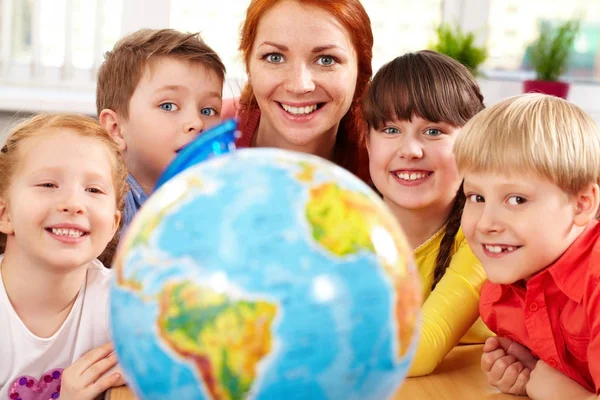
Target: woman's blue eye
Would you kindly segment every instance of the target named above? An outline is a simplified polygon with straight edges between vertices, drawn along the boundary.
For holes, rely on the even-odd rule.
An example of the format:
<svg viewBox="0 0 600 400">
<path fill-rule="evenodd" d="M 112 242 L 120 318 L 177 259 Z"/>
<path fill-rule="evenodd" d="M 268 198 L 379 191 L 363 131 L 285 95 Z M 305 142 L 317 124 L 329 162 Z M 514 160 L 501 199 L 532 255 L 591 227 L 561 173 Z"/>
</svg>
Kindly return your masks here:
<svg viewBox="0 0 600 400">
<path fill-rule="evenodd" d="M 441 135 L 442 133 L 439 129 L 433 128 L 429 129 L 427 129 L 425 133 L 428 137 L 429 136 L 435 137 Z"/>
<path fill-rule="evenodd" d="M 336 63 L 333 57 L 329 56 L 321 56 L 320 58 L 319 56 L 318 64 L 325 66 L 330 66 Z"/>
<path fill-rule="evenodd" d="M 389 134 L 395 135 L 400 133 L 399 129 L 392 127 L 387 127 L 383 129 L 382 132 Z"/>
<path fill-rule="evenodd" d="M 167 102 L 169 103 L 164 103 L 160 105 L 160 108 L 166 111 L 174 111 L 178 108 L 177 107 L 174 103 Z"/>
<path fill-rule="evenodd" d="M 266 55 L 267 62 L 274 63 L 279 63 L 283 62 L 283 57 L 281 54 L 277 53 L 273 53 Z"/>
<path fill-rule="evenodd" d="M 201 114 L 209 117 L 214 116 L 218 113 L 217 112 L 214 108 L 208 107 L 201 109 Z"/>
</svg>

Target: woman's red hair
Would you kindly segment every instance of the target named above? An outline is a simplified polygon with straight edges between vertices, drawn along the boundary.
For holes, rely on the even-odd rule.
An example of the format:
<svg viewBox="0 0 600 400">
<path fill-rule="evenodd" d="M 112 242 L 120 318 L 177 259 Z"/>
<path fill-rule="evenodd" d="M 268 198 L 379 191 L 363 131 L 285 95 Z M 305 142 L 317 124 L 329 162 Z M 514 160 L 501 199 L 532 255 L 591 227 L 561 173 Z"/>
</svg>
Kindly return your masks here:
<svg viewBox="0 0 600 400">
<path fill-rule="evenodd" d="M 348 33 L 356 51 L 358 62 L 358 73 L 354 97 L 349 110 L 342 119 L 337 132 L 334 161 L 365 181 L 369 181 L 368 157 L 363 137 L 366 126 L 362 118 L 361 101 L 372 75 L 372 58 L 373 38 L 370 19 L 359 0 L 302 0 L 302 5 L 310 4 L 326 11 L 335 17 Z M 282 0 L 252 0 L 246 12 L 246 18 L 242 28 L 240 45 L 239 49 L 242 53 L 246 66 L 248 66 L 259 23 L 264 13 Z M 251 87 L 248 82 L 241 92 L 240 103 L 243 108 L 243 112 L 251 112 L 259 107 Z"/>
</svg>

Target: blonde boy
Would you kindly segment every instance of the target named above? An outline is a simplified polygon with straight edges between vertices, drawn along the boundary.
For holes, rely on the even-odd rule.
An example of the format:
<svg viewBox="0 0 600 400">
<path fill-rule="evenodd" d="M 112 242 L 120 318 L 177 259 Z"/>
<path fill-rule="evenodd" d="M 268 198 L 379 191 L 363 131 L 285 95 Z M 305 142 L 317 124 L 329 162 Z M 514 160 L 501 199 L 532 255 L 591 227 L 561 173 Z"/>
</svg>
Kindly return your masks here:
<svg viewBox="0 0 600 400">
<path fill-rule="evenodd" d="M 99 71 L 97 86 L 97 110 L 101 124 L 109 131 L 118 144 L 130 173 L 128 180 L 132 190 L 127 194 L 123 226 L 127 226 L 154 187 L 159 177 L 181 148 L 190 142 L 194 137 L 221 121 L 222 92 L 225 73 L 225 68 L 219 56 L 196 34 L 188 34 L 169 29 L 159 30 L 144 29 L 122 38 L 107 55 Z"/>
<path fill-rule="evenodd" d="M 481 317 L 490 329 L 499 335 L 486 341 L 481 364 L 491 384 L 506 393 L 528 395 L 533 399 L 596 399 L 600 388 L 600 226 L 595 218 L 599 203 L 600 131 L 588 115 L 576 106 L 558 98 L 536 94 L 528 94 L 508 99 L 476 115 L 464 128 L 454 147 L 458 168 L 464 176 L 464 188 L 467 198 L 462 218 L 462 225 L 469 245 L 481 261 L 489 279 L 482 289 L 480 304 Z"/>
</svg>

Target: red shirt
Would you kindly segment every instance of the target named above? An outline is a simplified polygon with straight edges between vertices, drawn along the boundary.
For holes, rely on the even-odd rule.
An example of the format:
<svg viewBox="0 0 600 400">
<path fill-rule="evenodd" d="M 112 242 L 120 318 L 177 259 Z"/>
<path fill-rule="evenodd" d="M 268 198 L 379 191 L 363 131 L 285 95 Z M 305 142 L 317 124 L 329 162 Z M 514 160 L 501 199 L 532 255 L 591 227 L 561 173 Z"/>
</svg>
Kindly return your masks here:
<svg viewBox="0 0 600 400">
<path fill-rule="evenodd" d="M 594 220 L 556 262 L 532 277 L 524 287 L 517 284 L 507 285 L 494 284 L 487 281 L 482 288 L 480 302 L 480 313 L 483 320 L 489 328 L 499 336 L 507 337 L 529 348 L 537 357 L 596 394 L 600 394 L 600 285 L 600 224 Z"/>
</svg>

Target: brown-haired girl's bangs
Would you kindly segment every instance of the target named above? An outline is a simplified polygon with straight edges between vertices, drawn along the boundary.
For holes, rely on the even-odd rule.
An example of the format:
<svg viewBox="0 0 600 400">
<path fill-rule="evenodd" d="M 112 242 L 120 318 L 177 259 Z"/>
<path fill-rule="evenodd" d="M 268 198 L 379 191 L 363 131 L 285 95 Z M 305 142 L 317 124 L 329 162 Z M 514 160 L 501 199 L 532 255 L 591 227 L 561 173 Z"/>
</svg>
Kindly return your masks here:
<svg viewBox="0 0 600 400">
<path fill-rule="evenodd" d="M 386 122 L 393 120 L 410 120 L 415 116 L 434 122 L 443 122 L 460 128 L 473 116 L 483 108 L 483 99 L 476 82 L 468 69 L 449 57 L 430 51 L 422 51 L 417 53 L 409 53 L 399 57 L 386 64 L 377 72 L 363 103 L 365 119 L 370 127 L 377 129 L 383 127 Z"/>
</svg>

